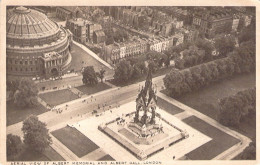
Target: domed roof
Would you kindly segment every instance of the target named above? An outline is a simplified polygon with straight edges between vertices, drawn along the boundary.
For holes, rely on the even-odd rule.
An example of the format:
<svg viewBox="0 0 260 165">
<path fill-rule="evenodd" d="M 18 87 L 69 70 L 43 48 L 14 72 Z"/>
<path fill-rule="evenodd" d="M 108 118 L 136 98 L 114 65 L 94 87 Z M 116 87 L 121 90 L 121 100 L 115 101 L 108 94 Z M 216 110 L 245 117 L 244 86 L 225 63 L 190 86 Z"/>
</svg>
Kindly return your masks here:
<svg viewBox="0 0 260 165">
<path fill-rule="evenodd" d="M 47 18 L 48 17 L 44 14 L 35 10 L 24 7 L 20 6 L 22 7 L 18 7 L 8 10 L 7 15 L 7 23 L 6 27 L 7 37 L 16 38 L 39 38 L 55 34 L 59 30 L 59 26 L 55 23 Z"/>
</svg>

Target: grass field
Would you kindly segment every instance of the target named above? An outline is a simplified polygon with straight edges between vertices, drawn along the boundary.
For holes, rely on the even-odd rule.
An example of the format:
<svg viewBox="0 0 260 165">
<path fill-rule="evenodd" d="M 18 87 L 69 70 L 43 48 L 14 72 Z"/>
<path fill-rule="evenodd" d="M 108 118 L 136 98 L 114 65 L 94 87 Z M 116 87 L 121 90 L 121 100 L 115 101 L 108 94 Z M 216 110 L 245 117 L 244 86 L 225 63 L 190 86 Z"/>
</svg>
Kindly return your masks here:
<svg viewBox="0 0 260 165">
<path fill-rule="evenodd" d="M 24 120 L 30 115 L 38 115 L 43 113 L 47 111 L 47 109 L 43 106 L 40 104 L 36 106 L 23 108 L 22 107 L 18 107 L 14 105 L 12 101 L 8 101 L 7 103 L 6 101 L 6 118 L 7 126 L 20 122 Z"/>
<path fill-rule="evenodd" d="M 216 120 L 217 120 L 217 116 L 219 112 L 218 101 L 219 99 L 235 94 L 239 91 L 254 87 L 256 84 L 256 77 L 254 73 L 252 74 L 245 75 L 241 75 L 219 82 L 211 85 L 201 89 L 198 91 L 191 93 L 185 95 L 179 98 L 177 98 L 177 100 L 191 107 L 212 118 Z M 256 133 L 255 118 L 256 117 L 252 117 L 252 120 L 248 121 L 245 121 L 240 124 L 239 128 L 232 128 L 249 137 L 254 137 Z"/>
<path fill-rule="evenodd" d="M 249 88 L 254 87 L 256 84 L 256 79 L 255 74 L 250 74 L 246 75 L 242 75 L 231 78 L 211 85 L 201 89 L 198 91 L 187 94 L 177 99 L 179 101 L 197 110 L 214 119 L 216 119 L 216 118 L 218 111 L 218 100 L 224 97 L 226 97 L 235 94 L 239 91 Z"/>
<path fill-rule="evenodd" d="M 50 159 L 52 161 L 65 161 L 65 159 L 55 151 L 52 147 L 49 147 L 45 150 L 44 155 Z"/>
<path fill-rule="evenodd" d="M 76 87 L 74 87 L 85 94 L 90 95 L 94 93 L 95 93 L 111 88 L 110 86 L 104 83 L 98 83 L 97 85 L 92 87 L 84 85 Z"/>
<path fill-rule="evenodd" d="M 198 118 L 194 116 L 190 116 L 190 117 L 184 119 L 183 122 L 184 122 L 202 133 L 212 138 L 212 140 L 187 154 L 185 155 L 189 158 L 187 159 L 196 160 L 208 160 L 212 159 L 229 148 L 236 144 L 240 142 L 240 141 L 232 136 L 229 135 L 213 126 Z"/>
<path fill-rule="evenodd" d="M 58 105 L 69 101 L 74 100 L 78 98 L 78 96 L 70 91 L 71 90 L 65 89 L 61 90 L 60 90 L 52 92 L 44 93 L 39 95 L 39 97 L 47 103 L 51 105 L 52 106 Z"/>
<path fill-rule="evenodd" d="M 52 161 L 42 153 L 36 152 L 27 148 L 23 150 L 21 154 L 17 156 L 14 160 L 17 161 Z"/>
<path fill-rule="evenodd" d="M 79 157 L 79 158 L 84 156 L 89 153 L 99 148 L 99 146 L 98 146 L 88 138 L 80 132 L 77 129 L 68 127 L 63 127 L 65 128 L 62 128 L 52 132 L 53 136 L 54 136 L 69 149 Z"/>
<path fill-rule="evenodd" d="M 182 112 L 185 111 L 181 109 L 168 102 L 163 99 L 159 97 L 157 97 L 157 101 L 158 99 L 157 103 L 158 107 L 166 111 L 172 115 L 174 115 Z"/>
<path fill-rule="evenodd" d="M 75 70 L 76 71 L 82 70 L 81 69 L 82 67 L 89 66 L 93 66 L 96 72 L 103 68 L 106 72 L 105 75 L 109 75 L 113 76 L 114 72 L 114 71 L 110 69 L 101 63 L 86 52 L 81 48 L 74 44 L 73 44 L 71 53 L 72 57 L 72 60 L 70 68 Z M 81 62 L 83 61 L 84 63 Z"/>
<path fill-rule="evenodd" d="M 115 161 L 115 159 L 114 159 L 109 155 L 108 154 L 104 156 L 101 158 L 97 160 L 99 161 Z"/>
</svg>

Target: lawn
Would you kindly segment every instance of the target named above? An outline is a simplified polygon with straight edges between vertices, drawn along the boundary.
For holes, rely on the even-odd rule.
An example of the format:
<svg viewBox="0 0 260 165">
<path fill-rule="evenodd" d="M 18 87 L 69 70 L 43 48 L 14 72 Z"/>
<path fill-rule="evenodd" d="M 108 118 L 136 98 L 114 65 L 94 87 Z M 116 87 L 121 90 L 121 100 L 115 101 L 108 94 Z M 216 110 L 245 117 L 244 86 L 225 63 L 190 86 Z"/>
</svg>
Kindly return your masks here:
<svg viewBox="0 0 260 165">
<path fill-rule="evenodd" d="M 158 107 L 164 110 L 172 115 L 174 115 L 182 112 L 185 110 L 183 110 L 178 107 L 177 107 L 170 103 L 159 97 L 157 97 L 158 101 L 157 103 Z"/>
<path fill-rule="evenodd" d="M 15 106 L 13 102 L 11 101 L 7 101 L 6 104 L 6 119 L 7 126 L 20 122 L 26 119 L 28 116 L 33 115 L 38 115 L 43 113 L 47 111 L 47 109 L 43 106 L 40 104 L 39 104 L 36 106 L 25 108 Z"/>
<path fill-rule="evenodd" d="M 240 75 L 211 85 L 201 89 L 198 91 L 187 94 L 179 98 L 177 98 L 177 100 L 193 108 L 214 119 L 216 119 L 218 112 L 218 100 L 224 97 L 226 97 L 235 94 L 240 91 L 249 88 L 254 87 L 256 84 L 256 78 L 255 74 L 249 74 L 247 75 Z"/>
<path fill-rule="evenodd" d="M 104 83 L 98 83 L 97 85 L 92 87 L 84 85 L 76 87 L 74 87 L 85 94 L 90 95 L 94 93 L 95 93 L 111 88 L 110 86 Z"/>
<path fill-rule="evenodd" d="M 42 153 L 36 152 L 32 150 L 26 148 L 26 149 L 22 151 L 22 153 L 15 158 L 14 161 L 52 161 Z"/>
<path fill-rule="evenodd" d="M 68 89 L 62 89 L 64 90 L 60 90 L 52 92 L 44 93 L 39 95 L 39 97 L 47 103 L 51 105 L 52 106 L 60 105 L 60 104 L 70 101 L 77 99 L 78 97 L 77 95 L 73 93 Z"/>
<path fill-rule="evenodd" d="M 184 119 L 183 122 L 184 122 L 202 133 L 212 138 L 212 140 L 203 145 L 187 154 L 185 155 L 189 158 L 187 159 L 196 160 L 210 160 L 234 145 L 240 142 L 239 140 L 228 134 L 222 131 L 202 120 L 194 116 L 190 116 L 190 117 Z"/>
<path fill-rule="evenodd" d="M 66 160 L 51 147 L 49 147 L 47 148 L 46 149 L 44 153 L 44 155 L 50 159 L 52 161 L 64 161 Z"/>
<path fill-rule="evenodd" d="M 88 138 L 76 129 L 67 126 L 67 127 L 62 128 L 52 132 L 53 136 L 54 136 L 69 149 L 79 157 L 79 158 L 84 156 L 89 153 L 99 148 L 99 146 L 98 146 Z"/>
<path fill-rule="evenodd" d="M 106 72 L 105 75 L 109 75 L 113 76 L 114 72 L 114 71 L 110 69 L 101 63 L 93 57 L 86 52 L 81 48 L 74 44 L 73 44 L 71 54 L 72 56 L 72 60 L 70 68 L 75 70 L 76 71 L 82 70 L 81 69 L 82 67 L 89 66 L 93 66 L 96 72 L 103 68 Z M 81 62 L 83 61 L 84 63 Z"/>
<path fill-rule="evenodd" d="M 97 160 L 99 161 L 115 161 L 115 159 L 114 159 L 109 155 L 108 154 L 104 156 L 101 158 Z"/>
<path fill-rule="evenodd" d="M 177 100 L 189 106 L 210 117 L 216 120 L 217 120 L 218 111 L 219 109 L 218 104 L 218 100 L 224 97 L 225 97 L 236 94 L 239 91 L 254 87 L 256 84 L 256 77 L 254 73 L 245 75 L 247 74 L 237 76 L 211 85 L 201 89 L 198 91 L 187 94 L 179 98 L 177 98 Z M 245 121 L 240 124 L 239 128 L 231 128 L 249 137 L 254 137 L 256 133 L 255 117 L 251 117 L 253 118 L 249 122 Z"/>
</svg>

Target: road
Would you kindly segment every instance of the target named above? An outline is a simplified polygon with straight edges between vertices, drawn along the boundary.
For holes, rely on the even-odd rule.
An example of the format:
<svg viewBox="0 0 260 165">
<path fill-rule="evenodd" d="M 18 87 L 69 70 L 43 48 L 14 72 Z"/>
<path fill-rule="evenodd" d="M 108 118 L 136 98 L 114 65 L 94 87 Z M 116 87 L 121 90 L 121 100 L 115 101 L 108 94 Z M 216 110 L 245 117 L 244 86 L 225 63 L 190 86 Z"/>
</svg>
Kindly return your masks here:
<svg viewBox="0 0 260 165">
<path fill-rule="evenodd" d="M 144 85 L 144 81 L 139 83 L 138 83 L 124 87 L 120 88 L 114 88 L 101 92 L 92 95 L 93 99 L 92 100 L 90 96 L 86 98 L 81 98 L 70 102 L 56 107 L 64 109 L 62 113 L 58 114 L 56 112 L 50 111 L 49 111 L 38 116 L 41 121 L 46 123 L 48 128 L 50 128 L 56 125 L 58 125 L 65 122 L 65 123 L 71 120 L 75 121 L 74 118 L 80 117 L 92 112 L 93 110 L 97 110 L 98 105 L 101 105 L 101 109 L 98 111 L 103 111 L 103 109 L 102 104 L 106 103 L 107 105 L 104 110 L 108 110 L 110 104 L 111 108 L 112 108 L 130 101 L 137 97 L 139 86 L 139 84 L 140 84 Z M 21 130 L 22 126 L 22 122 L 12 125 L 8 126 L 7 129 L 7 134 L 11 133 L 17 135 L 22 136 L 22 132 Z M 161 79 L 165 76 L 160 76 L 153 79 L 154 84 L 155 84 L 159 87 L 163 85 L 163 80 Z M 85 103 L 81 103 L 83 99 L 87 99 Z M 67 109 L 66 111 L 65 109 L 65 104 L 69 105 Z M 82 118 L 77 119 L 82 121 Z"/>
</svg>

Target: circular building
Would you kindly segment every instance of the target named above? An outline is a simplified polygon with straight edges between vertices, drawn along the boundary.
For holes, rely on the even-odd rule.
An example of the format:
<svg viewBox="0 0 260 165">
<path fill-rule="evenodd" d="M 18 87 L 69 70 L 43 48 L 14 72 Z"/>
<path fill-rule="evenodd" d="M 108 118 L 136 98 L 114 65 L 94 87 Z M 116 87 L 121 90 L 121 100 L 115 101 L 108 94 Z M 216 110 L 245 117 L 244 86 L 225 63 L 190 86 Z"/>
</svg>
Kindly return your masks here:
<svg viewBox="0 0 260 165">
<path fill-rule="evenodd" d="M 47 78 L 55 76 L 60 76 L 67 70 L 70 65 L 72 58 L 70 52 L 71 48 L 72 36 L 71 32 L 61 27 L 55 22 L 48 19 L 46 15 L 38 11 L 24 7 L 17 7 L 7 11 L 6 34 L 6 40 L 7 74 L 9 76 L 39 76 Z"/>
</svg>

